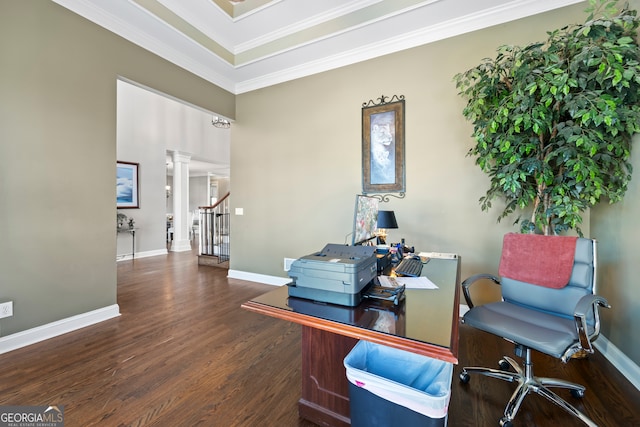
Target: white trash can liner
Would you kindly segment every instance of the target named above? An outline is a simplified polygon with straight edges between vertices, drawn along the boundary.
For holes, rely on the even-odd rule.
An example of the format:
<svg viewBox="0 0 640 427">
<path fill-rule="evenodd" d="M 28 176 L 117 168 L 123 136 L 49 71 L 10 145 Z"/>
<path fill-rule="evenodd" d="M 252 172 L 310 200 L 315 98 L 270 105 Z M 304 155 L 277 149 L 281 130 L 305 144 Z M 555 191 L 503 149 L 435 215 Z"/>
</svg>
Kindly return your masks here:
<svg viewBox="0 0 640 427">
<path fill-rule="evenodd" d="M 347 378 L 351 383 L 368 391 L 384 399 L 405 407 L 431 418 L 441 418 L 447 415 L 453 371 L 453 364 L 417 354 L 380 345 L 360 340 L 344 360 Z"/>
</svg>

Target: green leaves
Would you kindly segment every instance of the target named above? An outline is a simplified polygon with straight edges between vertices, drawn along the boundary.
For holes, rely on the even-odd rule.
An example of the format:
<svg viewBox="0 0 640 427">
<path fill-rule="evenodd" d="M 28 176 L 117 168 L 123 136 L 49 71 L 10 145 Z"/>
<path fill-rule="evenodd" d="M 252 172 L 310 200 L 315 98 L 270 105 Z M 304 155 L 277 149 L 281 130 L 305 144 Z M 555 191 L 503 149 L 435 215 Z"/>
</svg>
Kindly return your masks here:
<svg viewBox="0 0 640 427">
<path fill-rule="evenodd" d="M 620 200 L 625 193 L 631 172 L 629 161 L 631 136 L 640 131 L 640 49 L 636 40 L 639 24 L 635 11 L 616 11 L 617 1 L 590 0 L 590 15 L 587 23 L 549 32 L 547 41 L 522 47 L 500 46 L 495 58 L 486 58 L 477 66 L 454 77 L 457 87 L 467 102 L 462 114 L 475 125 L 473 134 L 476 144 L 467 154 L 476 157 L 476 163 L 491 177 L 490 187 L 480 202 L 483 210 L 488 210 L 495 197 L 506 199 L 506 206 L 499 216 L 499 220 L 520 209 L 532 209 L 531 219 L 519 222 L 522 230 L 537 230 L 549 234 L 580 227 L 582 212 L 605 197 L 613 201 Z"/>
</svg>

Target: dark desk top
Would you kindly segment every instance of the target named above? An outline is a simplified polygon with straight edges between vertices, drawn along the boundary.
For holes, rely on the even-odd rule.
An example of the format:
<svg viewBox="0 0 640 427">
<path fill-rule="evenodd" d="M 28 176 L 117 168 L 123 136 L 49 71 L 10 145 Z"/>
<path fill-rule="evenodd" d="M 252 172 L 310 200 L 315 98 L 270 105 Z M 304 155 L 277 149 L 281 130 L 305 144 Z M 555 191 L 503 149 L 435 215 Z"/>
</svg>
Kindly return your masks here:
<svg viewBox="0 0 640 427">
<path fill-rule="evenodd" d="M 406 289 L 405 298 L 397 307 L 388 302 L 365 299 L 356 307 L 351 307 L 315 302 L 301 298 L 289 297 L 287 286 L 281 286 L 242 305 L 245 309 L 311 327 L 355 338 L 362 339 L 425 355 L 457 364 L 458 344 L 460 257 L 453 259 L 431 259 L 423 268 L 422 275 L 427 277 L 439 287 L 435 290 Z"/>
</svg>

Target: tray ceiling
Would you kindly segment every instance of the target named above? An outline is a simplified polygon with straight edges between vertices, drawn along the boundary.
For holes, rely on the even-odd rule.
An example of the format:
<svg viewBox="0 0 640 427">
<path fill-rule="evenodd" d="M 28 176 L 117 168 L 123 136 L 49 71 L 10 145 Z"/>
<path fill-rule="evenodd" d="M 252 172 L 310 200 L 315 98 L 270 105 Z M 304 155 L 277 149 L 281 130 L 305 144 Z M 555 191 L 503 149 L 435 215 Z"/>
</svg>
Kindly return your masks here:
<svg viewBox="0 0 640 427">
<path fill-rule="evenodd" d="M 220 0 L 53 0 L 59 4 L 136 44 L 235 94 L 241 93 L 321 72 L 505 22 L 581 2 L 582 0 L 249 0 L 240 1 Z"/>
</svg>

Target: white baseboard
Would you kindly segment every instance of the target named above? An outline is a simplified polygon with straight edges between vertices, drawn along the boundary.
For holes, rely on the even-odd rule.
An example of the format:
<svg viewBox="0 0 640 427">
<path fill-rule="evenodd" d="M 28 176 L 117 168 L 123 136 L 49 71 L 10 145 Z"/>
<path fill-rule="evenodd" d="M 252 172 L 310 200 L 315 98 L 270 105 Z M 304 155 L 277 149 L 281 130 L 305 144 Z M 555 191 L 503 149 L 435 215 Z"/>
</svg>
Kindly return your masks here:
<svg viewBox="0 0 640 427">
<path fill-rule="evenodd" d="M 229 269 L 227 277 L 237 279 L 261 283 L 270 285 L 281 286 L 291 282 L 292 279 L 275 276 L 265 275 Z"/>
<path fill-rule="evenodd" d="M 94 310 L 30 329 L 12 334 L 5 337 L 0 337 L 0 354 L 14 350 L 70 332 L 116 317 L 120 315 L 118 303 L 113 305 Z"/>
<path fill-rule="evenodd" d="M 592 342 L 595 348 L 626 378 L 640 391 L 640 367 L 614 345 L 603 335 L 599 335 L 596 341 Z M 469 309 L 467 305 L 461 303 L 460 308 L 460 316 L 462 317 Z"/>
<path fill-rule="evenodd" d="M 162 255 L 167 255 L 168 251 L 165 249 L 159 249 L 157 250 L 148 251 L 140 252 L 136 252 L 135 259 L 142 258 L 157 256 Z M 126 260 L 130 260 L 134 259 L 131 253 L 125 254 L 117 255 L 116 260 L 117 262 Z"/>
<path fill-rule="evenodd" d="M 170 251 L 175 252 L 184 252 L 191 251 L 192 249 L 191 244 L 191 240 L 189 239 L 176 240 L 174 239 L 171 244 L 171 246 Z"/>
<path fill-rule="evenodd" d="M 613 366 L 639 390 L 640 390 L 640 367 L 636 364 L 627 356 L 604 336 L 601 334 L 593 344 L 597 349 L 599 351 L 611 362 Z"/>
</svg>

